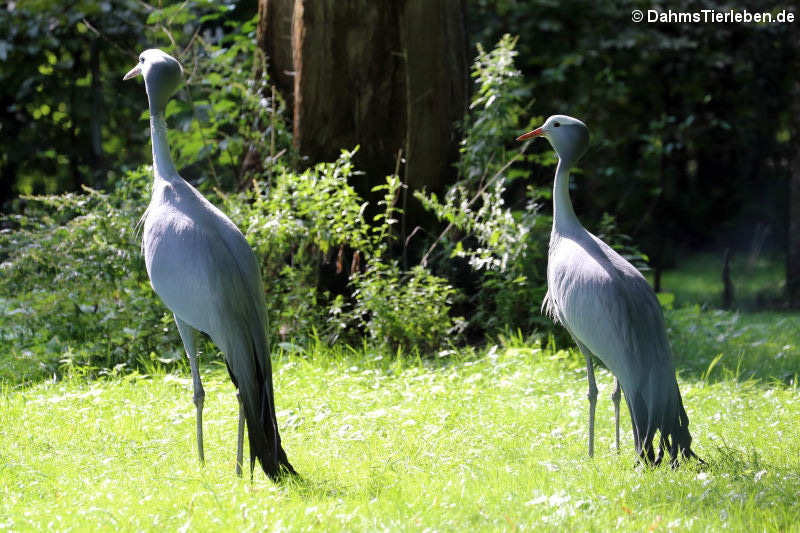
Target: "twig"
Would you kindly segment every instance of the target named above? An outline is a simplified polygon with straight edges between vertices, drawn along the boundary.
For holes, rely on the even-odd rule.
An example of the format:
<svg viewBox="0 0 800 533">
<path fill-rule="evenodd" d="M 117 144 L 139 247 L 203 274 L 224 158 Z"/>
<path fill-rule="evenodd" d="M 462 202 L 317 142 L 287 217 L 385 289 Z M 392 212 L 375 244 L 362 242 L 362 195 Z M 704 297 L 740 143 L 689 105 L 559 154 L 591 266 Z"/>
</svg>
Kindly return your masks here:
<svg viewBox="0 0 800 533">
<path fill-rule="evenodd" d="M 422 230 L 421 226 L 415 226 L 415 227 L 406 239 L 405 238 L 404 246 L 407 247 L 410 241 L 417 232 Z M 404 269 L 407 270 L 407 266 L 405 266 Z"/>
<path fill-rule="evenodd" d="M 408 239 L 406 236 L 407 212 L 407 193 L 408 195 L 407 175 L 408 167 L 405 166 L 402 184 L 403 191 L 402 192 L 401 210 L 400 227 L 400 238 L 404 243 L 402 251 L 402 260 L 403 270 L 407 270 L 408 266 L 408 255 L 407 251 Z M 398 149 L 394 174 L 399 178 L 399 169 L 402 159 L 402 154 L 403 152 L 402 147 Z"/>
<path fill-rule="evenodd" d="M 396 158 L 396 162 L 393 176 L 399 177 L 399 168 L 401 163 L 402 157 L 402 147 L 398 151 Z M 394 206 L 397 200 L 397 196 L 396 195 L 392 202 L 391 207 L 395 207 Z M 402 187 L 405 187 L 405 184 L 402 184 Z"/>
<path fill-rule="evenodd" d="M 270 119 L 271 123 L 270 152 L 270 157 L 274 158 L 275 151 L 276 137 L 276 89 L 274 83 L 271 86 L 271 100 L 270 104 L 271 108 L 271 115 Z"/>
<path fill-rule="evenodd" d="M 179 50 L 179 48 L 172 34 L 166 26 L 162 23 L 158 23 L 158 27 L 164 32 L 170 41 L 172 46 L 175 51 Z"/>
<path fill-rule="evenodd" d="M 194 41 L 198 36 L 201 29 L 201 27 L 198 27 L 196 31 L 194 33 L 192 37 L 184 48 L 180 55 L 185 56 L 187 52 L 190 48 L 192 45 Z"/>
<path fill-rule="evenodd" d="M 474 197 L 468 202 L 467 207 L 472 206 L 487 188 L 499 178 L 503 173 L 508 168 L 515 162 L 523 156 L 528 145 L 527 142 L 520 150 L 520 152 L 503 165 L 492 177 L 492 178 L 479 188 Z M 454 225 L 454 223 L 450 222 L 429 248 L 420 262 L 423 267 L 427 266 L 428 257 L 438 244 L 451 229 Z"/>
<path fill-rule="evenodd" d="M 130 56 L 136 57 L 136 53 L 131 53 L 130 51 L 123 48 L 114 41 L 107 36 L 96 28 L 84 17 L 81 21 L 88 29 L 109 43 L 123 53 Z"/>
</svg>

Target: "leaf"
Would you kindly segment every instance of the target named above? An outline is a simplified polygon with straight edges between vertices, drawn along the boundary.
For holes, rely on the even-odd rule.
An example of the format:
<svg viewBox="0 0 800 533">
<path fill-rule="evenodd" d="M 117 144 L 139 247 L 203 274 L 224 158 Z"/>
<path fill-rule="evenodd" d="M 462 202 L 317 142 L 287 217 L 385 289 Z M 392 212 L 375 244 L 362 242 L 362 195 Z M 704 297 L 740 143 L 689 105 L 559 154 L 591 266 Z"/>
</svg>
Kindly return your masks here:
<svg viewBox="0 0 800 533">
<path fill-rule="evenodd" d="M 712 360 L 706 369 L 701 376 L 702 380 L 707 382 L 711 372 L 721 359 L 724 355 L 724 353 L 718 353 Z"/>
</svg>

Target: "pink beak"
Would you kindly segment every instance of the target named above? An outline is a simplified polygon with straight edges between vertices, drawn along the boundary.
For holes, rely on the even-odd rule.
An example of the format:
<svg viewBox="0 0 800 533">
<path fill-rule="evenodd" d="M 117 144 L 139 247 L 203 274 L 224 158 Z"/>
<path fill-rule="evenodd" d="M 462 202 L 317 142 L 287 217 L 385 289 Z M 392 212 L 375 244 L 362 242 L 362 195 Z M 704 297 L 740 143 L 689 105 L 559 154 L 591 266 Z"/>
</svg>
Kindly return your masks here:
<svg viewBox="0 0 800 533">
<path fill-rule="evenodd" d="M 132 78 L 141 74 L 141 64 L 137 64 L 136 66 L 127 73 L 125 75 L 122 80 L 128 80 Z"/>
<path fill-rule="evenodd" d="M 531 138 L 540 136 L 544 133 L 542 127 L 540 127 L 530 132 L 524 134 L 516 138 L 516 141 L 522 141 Z"/>
</svg>

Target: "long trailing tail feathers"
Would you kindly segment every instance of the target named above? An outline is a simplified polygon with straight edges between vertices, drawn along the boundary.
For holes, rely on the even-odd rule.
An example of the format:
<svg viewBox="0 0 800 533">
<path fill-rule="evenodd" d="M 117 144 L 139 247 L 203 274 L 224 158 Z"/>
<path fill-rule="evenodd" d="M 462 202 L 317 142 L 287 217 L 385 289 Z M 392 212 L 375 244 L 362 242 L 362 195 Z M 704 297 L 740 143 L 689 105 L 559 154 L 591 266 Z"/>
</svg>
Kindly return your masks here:
<svg viewBox="0 0 800 533">
<path fill-rule="evenodd" d="M 656 466 L 663 461 L 665 451 L 669 454 L 671 466 L 677 467 L 681 461 L 691 458 L 695 458 L 701 463 L 705 463 L 691 449 L 692 438 L 688 428 L 689 422 L 676 381 L 673 390 L 661 405 L 653 405 L 647 402 L 641 391 L 636 391 L 629 396 L 626 392 L 626 401 L 630 410 L 636 451 L 643 462 Z M 656 455 L 653 443 L 656 433 L 660 433 L 658 455 Z"/>
<path fill-rule="evenodd" d="M 258 362 L 259 352 L 253 344 L 238 343 L 239 349 L 228 352 L 226 362 L 232 380 L 239 390 L 245 415 L 250 453 L 250 463 L 251 477 L 254 470 L 256 459 L 260 462 L 265 474 L 273 480 L 277 480 L 288 474 L 295 475 L 295 470 L 289 462 L 282 447 L 276 419 L 269 356 L 263 357 L 263 366 Z"/>
</svg>

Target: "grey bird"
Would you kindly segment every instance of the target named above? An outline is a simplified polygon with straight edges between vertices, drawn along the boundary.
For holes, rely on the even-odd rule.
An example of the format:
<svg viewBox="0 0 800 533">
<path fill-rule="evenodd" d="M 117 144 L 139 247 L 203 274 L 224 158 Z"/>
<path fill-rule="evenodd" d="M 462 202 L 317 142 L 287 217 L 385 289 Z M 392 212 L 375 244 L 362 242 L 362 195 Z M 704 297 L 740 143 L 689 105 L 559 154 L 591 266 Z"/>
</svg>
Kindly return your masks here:
<svg viewBox="0 0 800 533">
<path fill-rule="evenodd" d="M 257 457 L 265 473 L 272 479 L 295 473 L 282 447 L 276 419 L 270 357 L 265 329 L 267 317 L 259 268 L 255 255 L 243 235 L 233 222 L 179 175 L 170 156 L 165 117 L 166 103 L 182 83 L 183 69 L 177 60 L 157 48 L 140 53 L 138 64 L 124 76 L 124 80 L 143 75 L 149 105 L 154 177 L 151 200 L 143 217 L 143 255 L 152 287 L 173 314 L 190 363 L 196 409 L 196 429 L 199 460 L 204 463 L 202 416 L 205 395 L 198 368 L 196 340 L 198 331 L 206 333 L 223 352 L 230 377 L 237 389 L 239 412 L 236 473 L 241 476 L 244 419 L 247 423 L 251 474 Z"/>
<path fill-rule="evenodd" d="M 691 449 L 692 438 L 688 428 L 689 420 L 684 408 L 676 378 L 662 312 L 653 290 L 638 270 L 610 247 L 583 227 L 574 212 L 569 193 L 570 170 L 589 146 L 589 133 L 585 124 L 576 118 L 554 114 L 542 126 L 518 137 L 518 141 L 541 136 L 548 140 L 558 156 L 553 193 L 553 223 L 549 247 L 547 271 L 548 290 L 543 303 L 544 312 L 567 329 L 585 356 L 589 385 L 589 456 L 594 454 L 594 425 L 597 391 L 592 360 L 592 355 L 601 360 L 616 377 L 612 396 L 615 408 L 616 444 L 619 450 L 619 403 L 621 386 L 631 415 L 635 448 L 643 462 L 656 465 L 662 461 L 665 449 L 669 453 L 672 465 L 676 466 L 682 458 L 697 457 Z M 658 457 L 652 444 L 657 430 L 660 434 Z"/>
</svg>

